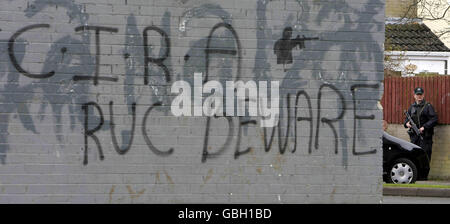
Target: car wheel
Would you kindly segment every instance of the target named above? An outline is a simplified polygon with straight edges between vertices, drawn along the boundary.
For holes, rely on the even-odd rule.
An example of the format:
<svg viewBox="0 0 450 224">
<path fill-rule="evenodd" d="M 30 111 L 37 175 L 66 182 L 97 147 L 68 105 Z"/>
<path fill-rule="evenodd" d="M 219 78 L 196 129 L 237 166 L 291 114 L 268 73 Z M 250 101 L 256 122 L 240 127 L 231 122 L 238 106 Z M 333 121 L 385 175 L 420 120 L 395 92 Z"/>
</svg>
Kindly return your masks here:
<svg viewBox="0 0 450 224">
<path fill-rule="evenodd" d="M 390 171 L 388 174 L 388 182 L 398 184 L 407 184 L 414 183 L 417 179 L 418 173 L 416 165 L 410 160 L 405 158 L 401 158 L 394 161 L 391 166 Z"/>
</svg>

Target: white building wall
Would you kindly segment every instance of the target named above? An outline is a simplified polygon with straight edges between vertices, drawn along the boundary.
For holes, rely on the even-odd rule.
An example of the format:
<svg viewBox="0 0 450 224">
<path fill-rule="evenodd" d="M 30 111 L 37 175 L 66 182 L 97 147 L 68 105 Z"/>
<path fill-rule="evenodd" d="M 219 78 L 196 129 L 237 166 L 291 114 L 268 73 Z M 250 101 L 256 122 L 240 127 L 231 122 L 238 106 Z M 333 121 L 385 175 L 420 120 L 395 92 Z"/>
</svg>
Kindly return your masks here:
<svg viewBox="0 0 450 224">
<path fill-rule="evenodd" d="M 416 74 L 422 72 L 437 73 L 444 75 L 448 75 L 448 66 L 450 58 L 450 52 L 422 52 L 418 51 L 400 52 L 397 51 L 393 52 L 389 52 L 389 54 L 392 54 L 394 59 L 402 60 L 399 67 L 398 71 L 402 71 L 402 75 L 409 76 L 405 70 L 405 66 L 412 64 L 416 65 L 417 69 L 413 72 Z"/>
</svg>

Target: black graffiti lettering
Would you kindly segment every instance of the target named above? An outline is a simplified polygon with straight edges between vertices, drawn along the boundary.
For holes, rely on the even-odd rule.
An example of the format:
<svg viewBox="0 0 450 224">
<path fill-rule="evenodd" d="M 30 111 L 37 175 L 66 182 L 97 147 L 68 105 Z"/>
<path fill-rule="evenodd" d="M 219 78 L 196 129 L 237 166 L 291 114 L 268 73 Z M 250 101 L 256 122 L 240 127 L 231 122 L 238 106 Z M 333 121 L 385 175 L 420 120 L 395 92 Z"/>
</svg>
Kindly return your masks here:
<svg viewBox="0 0 450 224">
<path fill-rule="evenodd" d="M 297 95 L 296 96 L 295 118 L 296 118 L 298 122 L 304 121 L 308 121 L 310 123 L 309 130 L 310 128 L 308 147 L 308 153 L 311 154 L 312 152 L 312 147 L 311 149 L 312 144 L 313 130 L 313 115 L 310 97 L 309 96 L 306 92 L 302 90 L 303 91 L 298 91 Z M 309 117 L 297 117 L 298 110 L 298 106 L 299 98 L 301 95 L 305 96 L 306 99 L 308 104 L 309 113 Z M 295 151 L 297 147 L 297 122 L 295 122 L 295 140 L 294 144 L 295 144 L 293 153 Z"/>
<path fill-rule="evenodd" d="M 226 23 L 217 23 L 211 30 L 208 36 L 207 41 L 205 52 L 205 77 L 203 83 L 205 83 L 208 81 L 209 73 L 209 66 L 210 54 L 222 54 L 237 55 L 238 59 L 237 72 L 236 80 L 240 79 L 241 67 L 241 61 L 242 57 L 241 46 L 237 33 L 231 25 Z M 221 49 L 211 49 L 210 45 L 211 43 L 212 36 L 217 29 L 223 27 L 231 32 L 235 40 L 236 40 L 237 50 Z M 234 132 L 234 126 L 231 117 L 223 117 L 228 120 L 229 127 L 228 132 L 228 136 L 225 143 L 217 152 L 213 153 L 208 152 L 209 133 L 211 122 L 211 117 L 207 117 L 205 137 L 204 140 L 202 158 L 202 163 L 206 162 L 207 158 L 214 157 L 220 155 L 223 151 L 227 149 L 232 136 Z M 184 59 L 189 60 L 189 56 Z"/>
<path fill-rule="evenodd" d="M 234 159 L 238 159 L 241 155 L 244 155 L 251 152 L 251 147 L 249 147 L 245 150 L 243 151 L 239 151 L 242 134 L 242 128 L 244 125 L 248 125 L 251 124 L 256 125 L 258 121 L 252 120 L 243 121 L 243 118 L 241 117 L 239 117 L 239 125 L 238 136 L 235 153 L 234 154 Z"/>
<path fill-rule="evenodd" d="M 263 136 L 264 146 L 265 152 L 269 152 L 272 146 L 273 141 L 275 134 L 275 128 L 277 128 L 278 134 L 278 142 L 279 150 L 280 154 L 284 154 L 289 144 L 287 143 L 289 142 L 291 117 L 290 116 L 291 111 L 290 113 L 291 108 L 290 103 L 290 95 L 292 94 L 287 94 L 287 123 L 285 138 L 284 145 L 283 143 L 281 133 L 282 132 L 281 127 L 281 118 L 277 125 L 278 126 L 272 127 L 272 131 L 269 142 L 267 142 L 267 128 L 263 128 Z M 295 147 L 292 151 L 292 153 L 296 151 Z"/>
<path fill-rule="evenodd" d="M 150 150 L 157 155 L 163 156 L 167 156 L 172 154 L 174 150 L 175 149 L 171 148 L 167 151 L 162 151 L 156 148 L 152 143 L 148 135 L 146 128 L 147 119 L 149 115 L 153 108 L 160 106 L 162 106 L 162 104 L 161 102 L 157 102 L 150 106 L 147 110 L 144 115 L 143 121 L 142 124 L 142 133 L 145 141 Z"/>
<path fill-rule="evenodd" d="M 207 117 L 207 121 L 206 126 L 205 135 L 203 147 L 202 159 L 202 163 L 206 162 L 206 160 L 209 154 L 208 151 L 209 132 L 210 126 L 210 117 Z"/>
<path fill-rule="evenodd" d="M 357 115 L 356 112 L 356 90 L 359 88 L 370 88 L 377 89 L 379 88 L 379 84 L 359 84 L 351 86 L 352 97 L 353 103 L 354 120 L 353 131 L 353 151 L 352 149 L 353 155 L 357 155 L 374 154 L 376 153 L 376 149 L 368 151 L 362 152 L 356 152 L 356 125 L 357 119 L 364 120 L 372 120 L 376 118 L 373 114 L 368 116 Z"/>
<path fill-rule="evenodd" d="M 263 128 L 263 137 L 264 151 L 269 152 L 272 146 L 276 132 L 278 132 L 278 145 L 280 154 L 284 154 L 289 146 L 290 131 L 292 125 L 294 125 L 294 133 L 295 139 L 292 153 L 296 152 L 298 144 L 298 122 L 305 121 L 309 122 L 309 130 L 308 153 L 312 154 L 313 129 L 314 119 L 311 100 L 309 95 L 306 91 L 302 90 L 297 92 L 295 100 L 295 115 L 291 117 L 291 93 L 285 96 L 286 101 L 287 117 L 286 127 L 281 127 L 281 122 L 271 128 L 272 132 L 268 141 L 267 128 Z M 347 109 L 344 97 L 340 91 L 334 86 L 330 84 L 323 84 L 318 91 L 318 97 L 315 142 L 315 149 L 318 149 L 320 132 L 320 124 L 325 122 L 330 128 L 334 136 L 335 154 L 338 154 L 338 134 L 334 123 L 343 118 Z M 83 108 L 85 115 L 85 121 L 84 125 L 85 129 L 85 143 L 84 166 L 88 163 L 88 158 L 87 154 L 88 146 L 88 136 L 93 139 L 99 151 L 100 159 L 104 159 L 101 145 L 99 139 L 94 133 L 100 130 L 104 123 L 103 114 L 100 106 L 94 102 L 83 104 Z M 234 127 L 233 118 L 226 115 L 222 117 L 214 116 L 214 119 L 225 118 L 228 123 L 228 133 L 224 144 L 215 152 L 211 152 L 210 139 L 210 135 L 213 118 L 207 117 L 201 162 L 204 163 L 209 159 L 216 158 L 229 148 L 234 134 Z M 119 147 L 115 129 L 113 106 L 112 100 L 109 104 L 110 113 L 111 135 L 114 148 L 118 154 L 124 155 L 131 149 L 135 133 L 136 119 L 136 103 L 132 103 L 132 118 L 131 137 L 126 147 Z M 336 118 L 321 117 L 322 109 L 321 107 L 322 101 L 323 88 L 329 88 L 339 97 L 338 104 L 343 105 Z M 374 154 L 376 150 L 364 152 L 356 152 L 355 146 L 356 140 L 356 120 L 366 119 L 371 120 L 375 119 L 374 115 L 364 116 L 356 114 L 356 90 L 359 88 L 378 88 L 378 84 L 371 85 L 365 84 L 359 84 L 351 86 L 353 97 L 354 110 L 353 155 Z M 162 102 L 157 102 L 147 109 L 143 117 L 142 128 L 142 134 L 147 145 L 152 152 L 160 156 L 168 156 L 174 153 L 174 148 L 170 148 L 166 151 L 162 151 L 154 146 L 147 132 L 147 120 L 152 110 L 156 107 L 162 106 Z M 239 117 L 239 123 L 236 146 L 234 153 L 234 160 L 242 156 L 251 152 L 252 147 L 248 147 L 241 152 L 241 146 L 243 131 L 243 127 L 249 125 L 257 125 L 257 120 L 249 120 Z M 96 128 L 88 129 L 89 125 L 88 110 L 90 105 L 96 108 L 99 114 L 100 121 Z M 302 96 L 306 99 L 308 116 L 299 116 L 300 100 Z M 282 136 L 281 132 L 286 133 Z M 282 128 L 286 128 L 285 132 Z"/>
<path fill-rule="evenodd" d="M 204 82 L 205 84 L 208 80 L 209 74 L 209 64 L 210 54 L 224 54 L 233 55 L 233 56 L 237 55 L 238 59 L 237 71 L 237 75 L 236 80 L 240 78 L 241 68 L 241 61 L 242 57 L 241 46 L 237 33 L 231 25 L 226 23 L 217 23 L 211 30 L 207 39 L 207 43 L 205 51 L 205 78 Z M 210 47 L 212 36 L 217 29 L 221 28 L 222 27 L 229 30 L 232 34 L 236 41 L 237 49 L 238 50 L 222 49 L 211 49 L 211 45 Z"/>
<path fill-rule="evenodd" d="M 145 59 L 144 68 L 144 84 L 147 85 L 149 84 L 149 65 L 147 64 L 151 63 L 156 65 L 160 67 L 163 71 L 165 75 L 167 83 L 168 81 L 169 83 L 171 79 L 170 76 L 170 72 L 166 65 L 163 64 L 164 60 L 166 60 L 169 56 L 171 47 L 170 46 L 170 39 L 166 32 L 165 32 L 161 29 L 155 26 L 149 26 L 144 29 L 143 34 L 144 55 Z M 159 33 L 164 39 L 165 44 L 166 48 L 165 52 L 163 56 L 159 58 L 154 58 L 149 56 L 148 43 L 148 32 L 151 31 L 155 31 Z"/>
<path fill-rule="evenodd" d="M 278 126 L 278 141 L 280 154 L 284 154 L 288 146 L 288 144 L 290 133 L 290 125 L 291 121 L 290 110 L 291 110 L 290 103 L 290 95 L 292 94 L 287 94 L 287 125 L 285 139 L 284 146 L 282 142 L 281 131 L 281 118 L 280 120 L 277 126 Z M 295 151 L 295 150 L 296 149 L 292 150 Z"/>
<path fill-rule="evenodd" d="M 111 134 L 113 145 L 117 153 L 121 155 L 126 154 L 129 150 L 131 148 L 134 136 L 135 127 L 136 115 L 136 103 L 133 103 L 132 106 L 132 121 L 131 136 L 128 145 L 123 149 L 122 149 L 119 147 L 115 132 L 115 127 L 113 111 L 113 103 L 111 100 L 109 104 L 110 110 L 110 124 Z"/>
<path fill-rule="evenodd" d="M 103 161 L 104 157 L 101 145 L 99 140 L 97 136 L 93 134 L 98 131 L 102 126 L 104 122 L 104 119 L 102 111 L 100 107 L 97 103 L 93 102 L 89 102 L 82 105 L 82 109 L 84 110 L 85 119 L 84 120 L 84 144 L 85 148 L 84 155 L 84 159 L 83 164 L 86 165 L 88 164 L 88 137 L 91 137 L 95 142 L 97 146 L 99 153 L 100 159 Z M 89 130 L 88 126 L 89 126 L 88 116 L 88 112 L 89 106 L 94 106 L 97 110 L 100 116 L 100 123 L 94 128 Z"/>
<path fill-rule="evenodd" d="M 269 152 L 272 146 L 274 136 L 275 132 L 275 127 L 272 127 L 272 131 L 269 142 L 267 142 L 267 131 L 265 126 L 263 129 L 263 139 L 265 152 Z"/>
<path fill-rule="evenodd" d="M 337 121 L 344 117 L 346 110 L 346 104 L 343 95 L 333 84 L 322 84 L 318 91 L 317 119 L 314 119 L 311 101 L 309 94 L 303 90 L 297 92 L 295 102 L 295 115 L 291 119 L 291 94 L 286 94 L 287 121 L 282 125 L 280 121 L 272 130 L 271 136 L 267 136 L 267 129 L 263 128 L 264 133 L 263 140 L 265 152 L 270 152 L 276 131 L 278 132 L 278 145 L 280 154 L 284 154 L 289 146 L 291 126 L 294 125 L 294 133 L 295 139 L 292 153 L 296 152 L 298 144 L 298 122 L 309 121 L 309 132 L 308 153 L 312 154 L 312 141 L 315 136 L 315 149 L 318 150 L 321 123 L 327 124 L 334 135 L 335 154 L 338 154 L 338 133 L 335 126 Z M 241 73 L 242 49 L 237 33 L 229 23 L 217 23 L 210 31 L 208 36 L 205 51 L 205 75 L 204 82 L 208 82 L 210 62 L 210 56 L 214 54 L 235 56 L 238 60 L 237 75 L 234 79 L 239 80 Z M 145 66 L 144 83 L 149 85 L 149 63 L 161 68 L 167 81 L 171 81 L 170 72 L 164 61 L 169 57 L 171 49 L 170 39 L 165 31 L 155 26 L 147 26 L 143 32 L 143 41 Z M 95 134 L 100 130 L 104 123 L 104 117 L 100 106 L 93 101 L 82 105 L 85 117 L 84 122 L 84 165 L 88 164 L 88 138 L 91 137 L 94 141 L 99 152 L 100 160 L 105 159 L 99 139 Z M 100 32 L 118 33 L 118 28 L 96 26 L 80 26 L 75 28 L 75 32 L 91 30 L 95 31 L 96 63 L 95 76 L 74 76 L 73 81 L 88 80 L 93 80 L 94 85 L 98 85 L 99 80 L 117 82 L 118 78 L 100 76 L 100 57 L 101 53 Z M 295 47 L 304 48 L 304 41 L 311 40 L 317 40 L 318 38 L 304 38 L 298 37 L 291 40 L 292 30 L 289 26 L 283 32 L 283 37 L 275 44 L 274 51 L 277 55 L 277 64 L 292 64 L 292 51 Z M 10 60 L 17 71 L 30 78 L 48 78 L 55 75 L 55 71 L 39 74 L 32 74 L 22 68 L 13 50 L 20 35 L 30 30 L 42 28 L 50 28 L 50 24 L 36 24 L 22 28 L 12 35 L 8 43 L 8 51 Z M 206 128 L 203 145 L 202 162 L 219 155 L 230 146 L 234 131 L 234 125 L 231 117 L 222 117 L 228 120 L 228 135 L 224 145 L 220 147 L 218 151 L 212 153 L 208 151 L 212 118 L 207 116 Z M 379 84 L 356 84 L 351 87 L 354 117 L 353 122 L 353 155 L 376 154 L 376 150 L 361 152 L 356 152 L 356 144 L 357 120 L 371 120 L 376 119 L 374 115 L 365 116 L 357 114 L 356 101 L 356 91 L 360 88 L 379 88 Z M 114 120 L 113 105 L 112 100 L 109 104 L 112 143 L 117 153 L 121 155 L 125 154 L 132 148 L 136 124 L 136 103 L 132 103 L 132 122 L 131 133 L 128 143 L 120 147 L 117 139 Z M 325 87 L 333 90 L 340 100 L 342 106 L 336 118 L 322 117 L 323 112 L 321 108 L 323 90 Z M 221 28 L 228 30 L 236 43 L 236 49 L 211 47 L 215 32 Z M 162 106 L 161 102 L 152 105 L 146 112 L 143 119 L 142 130 L 145 142 L 151 151 L 158 155 L 167 156 L 174 152 L 173 147 L 166 151 L 162 151 L 155 147 L 152 143 L 146 129 L 147 119 L 154 107 Z M 156 31 L 160 36 L 163 43 L 164 53 L 159 57 L 150 57 L 149 32 Z M 240 152 L 240 146 L 242 139 L 242 128 L 247 125 L 258 123 L 254 120 L 244 120 L 239 116 L 239 126 L 237 142 L 234 154 L 235 159 L 252 151 L 251 146 Z M 89 130 L 89 109 L 90 105 L 98 111 L 100 122 L 95 128 Z M 299 103 L 301 95 L 305 98 L 308 105 L 309 116 L 299 116 Z M 63 46 L 60 50 L 63 59 L 69 50 Z M 184 61 L 190 60 L 190 54 L 185 54 Z M 316 120 L 316 132 L 313 136 L 314 120 Z M 124 53 L 124 58 L 130 58 L 130 53 Z"/>
<path fill-rule="evenodd" d="M 31 78 L 35 78 L 39 79 L 44 78 L 48 78 L 54 75 L 55 74 L 54 70 L 47 73 L 43 74 L 34 74 L 30 73 L 21 67 L 17 60 L 15 56 L 14 49 L 15 42 L 18 37 L 23 33 L 27 31 L 32 29 L 43 28 L 48 28 L 51 26 L 48 24 L 37 24 L 33 25 L 27 26 L 19 30 L 14 34 L 13 34 L 9 40 L 8 45 L 8 49 L 9 57 L 12 63 L 16 70 L 27 77 Z"/>
<path fill-rule="evenodd" d="M 231 141 L 234 131 L 234 127 L 233 122 L 231 117 L 221 117 L 227 119 L 228 123 L 228 133 L 227 138 L 224 144 L 217 152 L 213 153 L 208 152 L 208 148 L 209 136 L 211 121 L 211 117 L 207 117 L 206 127 L 205 134 L 204 142 L 203 146 L 202 159 L 201 158 L 202 163 L 205 163 L 208 158 L 212 158 L 217 156 L 219 155 L 226 150 L 229 146 L 229 142 Z M 215 116 L 213 117 L 216 119 L 220 117 Z"/>
<path fill-rule="evenodd" d="M 74 76 L 73 79 L 74 81 L 89 80 L 93 80 L 94 84 L 94 85 L 98 85 L 98 80 L 117 82 L 119 78 L 107 77 L 103 77 L 99 76 L 100 68 L 100 53 L 101 55 L 100 46 L 100 31 L 111 32 L 117 33 L 119 29 L 110 27 L 94 26 L 80 26 L 75 28 L 75 32 L 90 30 L 94 30 L 95 32 L 96 57 L 96 68 L 95 75 L 94 77 L 88 76 Z"/>
<path fill-rule="evenodd" d="M 332 85 L 328 84 L 324 84 L 319 88 L 318 103 L 318 107 L 317 124 L 316 128 L 315 145 L 315 149 L 318 149 L 319 142 L 318 141 L 320 126 L 320 122 L 325 123 L 331 128 L 335 137 L 335 154 L 339 153 L 338 152 L 338 138 L 336 130 L 333 124 L 333 122 L 337 121 L 343 117 L 345 113 L 346 107 L 343 95 L 341 94 L 337 88 Z M 327 87 L 331 89 L 336 92 L 340 99 L 342 103 L 343 108 L 341 112 L 338 117 L 332 119 L 328 118 L 321 118 L 321 100 L 322 94 L 321 90 L 325 87 Z"/>
</svg>

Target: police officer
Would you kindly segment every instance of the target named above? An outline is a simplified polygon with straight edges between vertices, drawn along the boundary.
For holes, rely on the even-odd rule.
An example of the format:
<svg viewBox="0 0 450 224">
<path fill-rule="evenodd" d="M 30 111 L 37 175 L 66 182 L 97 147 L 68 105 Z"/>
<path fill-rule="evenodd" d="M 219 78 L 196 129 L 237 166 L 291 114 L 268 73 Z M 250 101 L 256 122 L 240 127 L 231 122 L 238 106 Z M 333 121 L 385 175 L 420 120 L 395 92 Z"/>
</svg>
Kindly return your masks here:
<svg viewBox="0 0 450 224">
<path fill-rule="evenodd" d="M 431 160 L 432 148 L 432 139 L 434 132 L 434 126 L 436 126 L 438 119 L 437 115 L 433 107 L 430 103 L 425 101 L 424 96 L 424 91 L 422 87 L 418 87 L 414 89 L 414 97 L 415 101 L 410 107 L 407 112 L 409 114 L 419 130 L 420 134 L 423 138 L 423 141 L 411 128 L 411 122 L 406 117 L 404 124 L 404 128 L 409 128 L 408 133 L 410 136 L 411 142 L 423 148 L 427 154 L 429 159 Z"/>
</svg>

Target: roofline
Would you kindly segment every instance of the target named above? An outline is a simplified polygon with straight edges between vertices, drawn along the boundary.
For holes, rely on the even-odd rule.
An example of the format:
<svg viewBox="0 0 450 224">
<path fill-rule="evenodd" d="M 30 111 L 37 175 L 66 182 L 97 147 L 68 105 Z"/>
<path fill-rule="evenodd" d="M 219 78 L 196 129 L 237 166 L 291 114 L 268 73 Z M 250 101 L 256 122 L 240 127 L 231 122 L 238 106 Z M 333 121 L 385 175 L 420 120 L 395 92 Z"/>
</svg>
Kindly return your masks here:
<svg viewBox="0 0 450 224">
<path fill-rule="evenodd" d="M 393 17 L 386 17 L 385 20 L 385 24 L 392 24 L 397 25 L 406 24 L 415 23 L 424 24 L 422 19 L 420 18 L 411 18 Z"/>
<path fill-rule="evenodd" d="M 438 51 L 388 51 L 393 55 L 399 55 L 412 56 L 437 57 L 450 57 L 450 52 Z"/>
</svg>

